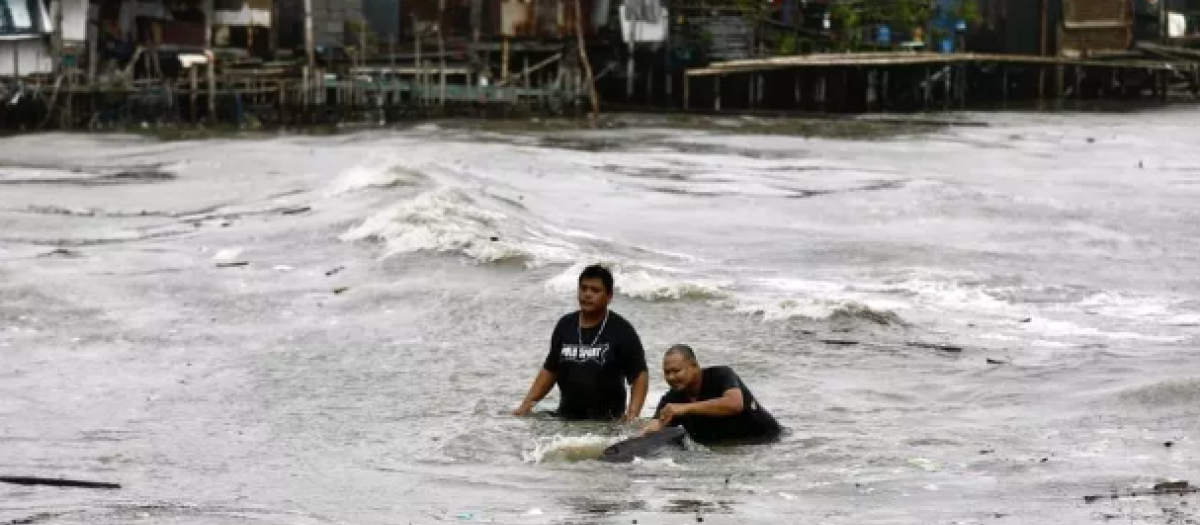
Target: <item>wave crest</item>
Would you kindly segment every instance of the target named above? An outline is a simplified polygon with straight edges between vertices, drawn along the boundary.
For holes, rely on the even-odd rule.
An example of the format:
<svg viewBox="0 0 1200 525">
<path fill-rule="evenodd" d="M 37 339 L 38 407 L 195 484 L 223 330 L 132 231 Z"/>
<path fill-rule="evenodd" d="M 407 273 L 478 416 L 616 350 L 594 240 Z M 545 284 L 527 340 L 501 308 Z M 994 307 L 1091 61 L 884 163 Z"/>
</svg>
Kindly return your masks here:
<svg viewBox="0 0 1200 525">
<path fill-rule="evenodd" d="M 481 208 L 464 192 L 456 188 L 445 187 L 423 193 L 414 199 L 400 203 L 369 218 L 361 224 L 342 235 L 342 241 L 375 240 L 387 244 L 387 254 L 422 252 L 459 253 L 481 262 L 495 262 L 517 260 L 527 261 L 536 257 L 535 251 L 520 240 L 517 225 L 504 213 Z"/>
<path fill-rule="evenodd" d="M 761 317 L 765 321 L 779 321 L 793 319 L 804 319 L 816 321 L 835 321 L 868 322 L 884 326 L 905 325 L 903 318 L 893 311 L 878 305 L 874 306 L 851 300 L 839 300 L 814 297 L 800 298 L 746 300 L 729 305 L 737 312 Z"/>
<path fill-rule="evenodd" d="M 631 298 L 652 301 L 698 300 L 723 298 L 728 296 L 727 288 L 729 283 L 716 281 L 670 277 L 662 273 L 679 273 L 664 268 L 654 272 L 635 263 L 618 263 L 599 261 L 613 273 L 615 293 Z M 587 264 L 577 263 L 545 284 L 547 288 L 556 293 L 570 293 L 576 289 L 578 276 Z"/>
</svg>

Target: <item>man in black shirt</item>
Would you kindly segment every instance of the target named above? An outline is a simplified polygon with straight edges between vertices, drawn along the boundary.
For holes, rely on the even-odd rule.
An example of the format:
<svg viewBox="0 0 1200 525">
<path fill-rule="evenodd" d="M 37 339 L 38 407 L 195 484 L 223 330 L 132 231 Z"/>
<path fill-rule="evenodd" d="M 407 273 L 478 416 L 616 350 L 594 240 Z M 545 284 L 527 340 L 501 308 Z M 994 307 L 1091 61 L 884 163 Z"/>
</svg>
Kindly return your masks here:
<svg viewBox="0 0 1200 525">
<path fill-rule="evenodd" d="M 560 318 L 552 333 L 549 353 L 522 403 L 512 414 L 524 416 L 557 385 L 561 397 L 557 416 L 567 419 L 610 420 L 619 418 L 623 421 L 636 420 L 642 409 L 648 389 L 648 370 L 641 341 L 635 329 L 625 318 L 607 309 L 613 295 L 613 277 L 607 269 L 595 264 L 584 269 L 578 280 L 579 311 L 567 314 Z M 632 388 L 630 399 L 626 406 L 626 381 Z"/>
<path fill-rule="evenodd" d="M 683 426 L 693 441 L 703 444 L 768 442 L 777 439 L 782 432 L 782 428 L 770 413 L 760 404 L 734 371 L 726 366 L 717 366 L 701 369 L 692 349 L 686 345 L 675 345 L 668 350 L 663 361 L 664 375 L 671 389 L 659 402 L 654 420 L 646 428 L 643 435 L 671 426 Z"/>
</svg>

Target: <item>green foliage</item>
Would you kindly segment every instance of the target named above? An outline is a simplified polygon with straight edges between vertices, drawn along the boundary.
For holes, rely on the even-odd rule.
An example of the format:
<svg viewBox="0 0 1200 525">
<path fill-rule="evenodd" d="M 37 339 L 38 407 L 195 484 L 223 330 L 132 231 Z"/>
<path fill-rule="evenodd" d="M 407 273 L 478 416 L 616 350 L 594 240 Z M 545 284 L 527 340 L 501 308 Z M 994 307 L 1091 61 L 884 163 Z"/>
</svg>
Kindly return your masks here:
<svg viewBox="0 0 1200 525">
<path fill-rule="evenodd" d="M 778 46 L 777 53 L 781 55 L 795 55 L 799 50 L 798 38 L 793 34 L 788 34 L 780 38 Z"/>
<path fill-rule="evenodd" d="M 979 11 L 978 4 L 978 0 L 958 0 L 952 11 L 953 15 L 971 25 L 977 24 L 982 21 L 982 17 Z"/>
</svg>

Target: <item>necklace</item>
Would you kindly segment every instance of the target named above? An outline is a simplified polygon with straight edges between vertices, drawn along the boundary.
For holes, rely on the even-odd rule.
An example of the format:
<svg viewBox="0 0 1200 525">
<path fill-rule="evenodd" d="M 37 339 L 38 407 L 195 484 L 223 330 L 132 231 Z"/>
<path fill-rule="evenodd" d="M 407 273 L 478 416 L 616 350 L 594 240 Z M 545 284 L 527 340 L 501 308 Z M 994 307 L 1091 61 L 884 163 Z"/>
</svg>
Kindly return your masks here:
<svg viewBox="0 0 1200 525">
<path fill-rule="evenodd" d="M 605 315 L 599 329 L 590 346 L 595 346 L 604 330 L 609 316 L 609 311 L 606 309 Z M 580 312 L 579 319 L 577 323 L 577 333 L 580 346 L 584 344 L 582 333 L 582 312 Z"/>
</svg>

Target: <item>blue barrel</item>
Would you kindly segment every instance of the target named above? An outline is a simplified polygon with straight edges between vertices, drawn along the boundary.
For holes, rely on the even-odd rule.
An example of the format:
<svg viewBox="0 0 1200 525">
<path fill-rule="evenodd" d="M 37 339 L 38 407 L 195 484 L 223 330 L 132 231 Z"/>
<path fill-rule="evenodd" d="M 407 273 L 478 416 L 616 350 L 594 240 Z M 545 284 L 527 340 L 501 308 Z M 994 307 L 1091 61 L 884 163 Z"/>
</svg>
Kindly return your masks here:
<svg viewBox="0 0 1200 525">
<path fill-rule="evenodd" d="M 891 37 L 890 28 L 886 25 L 882 25 L 878 27 L 877 33 L 877 37 L 878 43 L 884 46 L 891 46 Z"/>
</svg>

